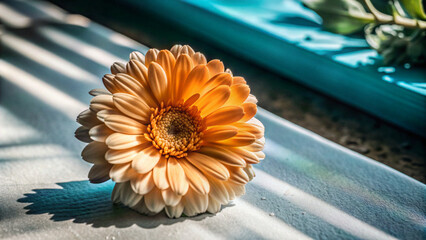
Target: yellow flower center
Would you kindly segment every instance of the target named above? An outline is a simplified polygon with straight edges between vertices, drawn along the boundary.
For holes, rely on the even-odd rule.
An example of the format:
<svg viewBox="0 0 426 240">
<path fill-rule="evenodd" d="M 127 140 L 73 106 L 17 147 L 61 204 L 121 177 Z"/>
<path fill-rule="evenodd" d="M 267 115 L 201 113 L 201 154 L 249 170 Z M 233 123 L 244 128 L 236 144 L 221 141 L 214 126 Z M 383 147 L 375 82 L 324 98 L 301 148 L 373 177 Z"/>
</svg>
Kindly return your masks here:
<svg viewBox="0 0 426 240">
<path fill-rule="evenodd" d="M 202 120 L 196 108 L 188 109 L 182 106 L 173 107 L 173 105 L 165 108 L 158 108 L 154 110 L 151 116 L 151 121 L 147 128 L 148 134 L 144 135 L 159 151 L 163 155 L 167 158 L 171 156 L 178 158 L 184 157 L 188 155 L 188 152 L 197 150 L 201 147 L 202 139 L 201 141 L 203 127 Z"/>
</svg>

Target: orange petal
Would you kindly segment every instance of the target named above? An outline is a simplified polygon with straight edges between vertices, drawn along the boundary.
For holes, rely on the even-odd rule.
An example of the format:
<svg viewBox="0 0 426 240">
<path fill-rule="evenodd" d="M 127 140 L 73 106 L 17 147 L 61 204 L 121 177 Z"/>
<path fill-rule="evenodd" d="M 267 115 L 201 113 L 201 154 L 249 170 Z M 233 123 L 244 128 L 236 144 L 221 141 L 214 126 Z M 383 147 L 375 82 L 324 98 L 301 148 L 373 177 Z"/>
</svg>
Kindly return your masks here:
<svg viewBox="0 0 426 240">
<path fill-rule="evenodd" d="M 238 106 L 240 105 L 246 100 L 250 93 L 250 89 L 248 85 L 244 84 L 237 84 L 231 86 L 231 95 L 225 105 L 234 105 Z"/>
<path fill-rule="evenodd" d="M 153 172 L 153 177 L 155 185 L 160 189 L 166 189 L 170 187 L 167 177 L 167 160 L 162 156 L 156 166 L 154 167 Z"/>
<path fill-rule="evenodd" d="M 116 132 L 132 135 L 142 135 L 146 133 L 146 129 L 147 127 L 141 123 L 131 118 L 127 117 L 123 115 L 110 115 L 105 118 L 105 123 L 108 127 Z"/>
<path fill-rule="evenodd" d="M 202 171 L 218 179 L 223 180 L 227 180 L 229 177 L 229 172 L 226 167 L 215 159 L 211 157 L 201 153 L 195 152 L 191 152 L 186 158 L 196 167 Z"/>
<path fill-rule="evenodd" d="M 130 62 L 132 60 L 140 61 L 138 62 L 144 63 L 145 61 L 145 57 L 141 52 L 137 51 L 132 51 L 134 52 L 130 53 L 129 58 Z"/>
<path fill-rule="evenodd" d="M 151 90 L 156 99 L 160 102 L 164 100 L 165 100 L 165 96 L 167 92 L 167 83 L 168 85 L 166 73 L 158 63 L 154 62 L 153 63 L 149 65 L 148 72 L 148 82 Z"/>
<path fill-rule="evenodd" d="M 244 116 L 244 112 L 242 107 L 234 106 L 226 106 L 228 107 L 223 107 L 218 109 L 207 116 L 204 118 L 206 126 L 223 125 L 224 125 L 232 123 L 238 121 Z"/>
<path fill-rule="evenodd" d="M 165 203 L 165 205 L 170 206 L 174 206 L 178 205 L 182 197 L 181 195 L 178 195 L 173 191 L 169 188 L 161 191 L 162 192 L 162 196 Z"/>
<path fill-rule="evenodd" d="M 156 62 L 161 65 L 161 66 L 165 72 L 167 77 L 167 80 L 170 82 L 172 78 L 172 71 L 175 65 L 176 60 L 175 59 L 175 58 L 171 52 L 167 50 L 161 50 L 158 55 L 157 57 L 157 61 Z"/>
<path fill-rule="evenodd" d="M 245 184 L 249 182 L 250 180 L 247 174 L 246 173 L 242 168 L 238 167 L 229 167 L 230 175 L 229 181 L 234 183 L 237 184 Z"/>
<path fill-rule="evenodd" d="M 257 105 L 253 103 L 245 102 L 247 103 L 243 103 L 244 113 L 245 114 L 243 118 L 239 121 L 244 122 L 245 122 L 249 120 L 254 117 L 257 112 Z"/>
<path fill-rule="evenodd" d="M 125 64 L 120 62 L 114 62 L 111 66 L 111 68 L 110 69 L 112 74 L 123 73 L 125 72 Z"/>
<path fill-rule="evenodd" d="M 144 195 L 151 191 L 154 187 L 155 186 L 154 183 L 152 176 L 152 172 L 148 172 L 147 174 L 138 174 L 137 177 L 135 177 L 131 179 L 131 186 L 134 192 L 135 192 L 141 195 Z"/>
<path fill-rule="evenodd" d="M 229 86 L 225 85 L 221 85 L 221 86 L 215 88 L 210 91 L 200 98 L 196 103 L 196 104 L 199 108 L 201 112 L 201 116 L 203 117 L 209 114 L 215 110 L 221 107 L 228 99 L 230 95 L 230 90 Z"/>
<path fill-rule="evenodd" d="M 153 146 L 146 148 L 139 152 L 137 156 L 133 159 L 132 166 L 138 173 L 144 174 L 150 172 L 156 165 L 159 161 L 161 157 L 161 155 L 157 149 Z"/>
<path fill-rule="evenodd" d="M 183 99 L 185 100 L 189 97 L 198 92 L 201 88 L 207 81 L 209 77 L 208 68 L 204 65 L 199 65 L 195 67 L 194 67 L 190 73 L 188 75 L 183 86 L 179 86 L 181 87 L 182 95 Z"/>
<path fill-rule="evenodd" d="M 204 131 L 203 140 L 203 141 L 212 142 L 226 139 L 230 138 L 234 136 L 238 133 L 238 128 L 233 126 L 226 125 L 224 126 L 218 126 L 212 127 Z"/>
<path fill-rule="evenodd" d="M 241 132 L 248 132 L 254 135 L 257 139 L 263 137 L 264 133 L 263 129 L 261 128 L 257 125 L 248 123 L 249 122 L 237 122 L 232 124 L 232 126 L 235 126 Z M 251 118 L 254 119 L 256 118 Z"/>
<path fill-rule="evenodd" d="M 110 179 L 109 174 L 110 169 L 113 166 L 107 163 L 105 164 L 97 164 L 93 165 L 88 174 L 89 181 L 92 183 L 101 183 L 106 181 Z"/>
<path fill-rule="evenodd" d="M 246 166 L 246 162 L 244 161 L 242 157 L 229 150 L 225 147 L 215 146 L 203 146 L 202 148 L 197 151 L 212 158 L 226 165 L 231 166 L 240 167 L 244 167 Z"/>
<path fill-rule="evenodd" d="M 114 79 L 115 75 L 111 74 L 105 74 L 102 79 L 104 86 L 107 88 L 109 92 L 114 93 L 118 92 L 119 90 L 117 86 L 115 86 Z"/>
<path fill-rule="evenodd" d="M 113 131 L 104 124 L 100 124 L 90 129 L 89 134 L 92 140 L 100 142 L 105 142 L 106 138 L 113 133 L 115 132 Z"/>
<path fill-rule="evenodd" d="M 145 204 L 149 211 L 153 212 L 154 213 L 160 212 L 165 206 L 161 192 L 162 191 L 156 188 L 153 188 L 149 193 L 144 196 L 144 200 Z"/>
<path fill-rule="evenodd" d="M 107 109 L 113 109 L 114 107 L 114 105 L 112 99 L 112 95 L 99 95 L 92 98 L 92 99 L 90 103 L 90 110 L 91 110 L 96 113 L 96 112 Z"/>
<path fill-rule="evenodd" d="M 209 183 L 207 179 L 203 174 L 202 172 L 195 167 L 189 162 L 185 159 L 180 159 L 179 162 L 184 170 L 189 183 L 190 187 L 196 191 L 201 194 L 205 194 L 209 193 L 210 189 Z"/>
<path fill-rule="evenodd" d="M 182 167 L 179 163 L 174 157 L 170 157 L 168 160 L 167 169 L 167 174 L 170 186 L 173 191 L 178 195 L 184 195 L 187 193 L 189 185 L 184 171 Z"/>
<path fill-rule="evenodd" d="M 138 98 L 128 94 L 122 93 L 117 93 L 113 95 L 113 97 L 114 105 L 122 112 L 128 116 L 141 121 L 141 122 L 146 124 L 150 122 L 149 121 L 151 113 L 150 106 L 149 106 L 144 102 Z"/>
<path fill-rule="evenodd" d="M 110 149 L 105 153 L 105 158 L 109 163 L 114 164 L 121 164 L 126 163 L 132 161 L 135 156 L 141 151 L 145 148 L 144 147 L 143 145 L 141 146 L 135 146 L 137 147 L 122 150 L 118 150 Z"/>
<path fill-rule="evenodd" d="M 263 150 L 265 142 L 265 138 L 263 137 L 259 139 L 258 139 L 253 143 L 247 146 L 244 146 L 243 148 L 249 151 L 254 152 L 258 152 Z"/>
<path fill-rule="evenodd" d="M 213 59 L 215 60 L 211 60 L 207 65 L 208 69 L 209 69 L 210 77 L 212 77 L 219 73 L 224 72 L 224 67 L 223 63 L 219 60 L 217 59 Z"/>
<path fill-rule="evenodd" d="M 159 50 L 154 48 L 148 50 L 145 56 L 145 64 L 148 68 L 151 62 L 155 62 L 157 60 L 157 56 L 159 52 Z"/>
<path fill-rule="evenodd" d="M 251 144 L 255 142 L 256 141 L 256 137 L 252 134 L 247 132 L 239 132 L 237 135 L 231 138 L 221 141 L 216 142 L 217 144 L 236 147 L 242 146 L 246 146 Z"/>
<path fill-rule="evenodd" d="M 205 95 L 204 94 L 212 89 L 221 85 L 226 85 L 231 86 L 232 78 L 230 74 L 228 73 L 220 73 L 216 75 L 208 80 L 202 88 L 201 95 Z"/>
<path fill-rule="evenodd" d="M 114 149 L 118 150 L 130 148 L 143 144 L 151 143 L 147 141 L 143 135 L 129 135 L 118 133 L 113 133 L 106 139 L 106 143 L 110 149 Z"/>
<path fill-rule="evenodd" d="M 239 84 L 247 84 L 247 83 L 244 78 L 239 76 L 234 76 L 236 77 L 233 77 L 232 85 Z"/>
<path fill-rule="evenodd" d="M 197 93 L 193 95 L 184 102 L 184 106 L 188 107 L 192 105 L 199 99 L 200 95 L 201 94 Z"/>
<path fill-rule="evenodd" d="M 90 163 L 99 164 L 106 164 L 105 157 L 105 153 L 108 149 L 107 145 L 104 143 L 98 142 L 94 141 L 96 142 L 92 142 L 87 145 L 86 145 L 81 154 L 82 158 L 86 161 Z"/>
<path fill-rule="evenodd" d="M 172 80 L 171 84 L 172 94 L 174 100 L 178 100 L 182 97 L 182 93 L 185 83 L 185 81 L 191 70 L 192 70 L 193 66 L 192 62 L 189 56 L 185 54 L 186 55 L 180 55 L 177 59 L 175 66 L 173 69 L 172 74 Z"/>
</svg>

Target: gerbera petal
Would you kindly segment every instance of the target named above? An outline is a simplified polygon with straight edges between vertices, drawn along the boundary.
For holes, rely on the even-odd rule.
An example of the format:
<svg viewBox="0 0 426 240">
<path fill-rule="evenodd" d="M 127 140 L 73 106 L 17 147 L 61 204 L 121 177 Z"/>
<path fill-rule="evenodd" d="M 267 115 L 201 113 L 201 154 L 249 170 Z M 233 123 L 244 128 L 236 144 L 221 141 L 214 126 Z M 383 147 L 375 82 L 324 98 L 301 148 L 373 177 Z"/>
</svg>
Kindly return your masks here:
<svg viewBox="0 0 426 240">
<path fill-rule="evenodd" d="M 247 84 L 247 83 L 244 78 L 239 76 L 235 76 L 234 78 L 233 76 L 233 81 L 232 83 L 233 85 L 238 84 Z"/>
<path fill-rule="evenodd" d="M 128 94 L 122 93 L 117 93 L 113 95 L 113 97 L 114 105 L 122 112 L 128 116 L 141 121 L 143 123 L 149 123 L 149 120 L 151 112 L 150 108 L 146 103 L 142 101 L 138 98 Z"/>
<path fill-rule="evenodd" d="M 241 132 L 248 132 L 254 135 L 255 135 L 256 138 L 260 138 L 264 136 L 264 133 L 262 128 L 261 127 L 254 124 L 252 124 L 248 122 L 237 122 L 232 124 L 232 126 L 234 126 Z M 254 119 L 253 117 L 252 119 Z"/>
<path fill-rule="evenodd" d="M 123 115 L 118 110 L 114 109 L 105 109 L 107 110 L 102 110 L 96 113 L 96 115 L 97 119 L 101 122 L 104 122 L 106 117 L 112 115 Z"/>
<path fill-rule="evenodd" d="M 224 67 L 223 63 L 219 60 L 217 59 L 215 59 L 208 62 L 207 66 L 209 70 L 210 76 L 211 77 L 212 77 L 219 73 L 224 72 Z"/>
<path fill-rule="evenodd" d="M 138 194 L 134 192 L 129 183 L 128 182 L 126 183 L 119 183 L 115 184 L 112 194 L 111 198 L 113 202 L 117 203 L 121 202 L 125 205 L 131 207 L 132 207 L 138 204 L 142 200 L 143 196 Z"/>
<path fill-rule="evenodd" d="M 248 98 L 244 101 L 247 103 L 250 103 L 257 104 L 258 100 L 257 99 L 254 95 L 250 94 L 249 94 Z"/>
<path fill-rule="evenodd" d="M 202 213 L 206 211 L 208 206 L 208 195 L 202 195 L 191 189 L 191 190 L 187 191 L 189 192 L 184 196 L 185 202 L 184 214 L 188 216 L 194 216 L 200 213 Z"/>
<path fill-rule="evenodd" d="M 161 192 L 162 191 L 156 188 L 153 188 L 149 193 L 144 196 L 144 200 L 147 208 L 152 212 L 156 213 L 161 211 L 165 206 Z"/>
<path fill-rule="evenodd" d="M 231 86 L 232 80 L 232 78 L 230 74 L 228 73 L 219 73 L 211 78 L 206 82 L 202 88 L 201 95 L 205 95 L 204 94 L 212 89 L 217 87 L 221 85 L 226 85 Z"/>
<path fill-rule="evenodd" d="M 102 79 L 104 86 L 106 87 L 109 92 L 114 93 L 118 92 L 119 90 L 117 86 L 115 84 L 114 79 L 115 75 L 111 74 L 105 74 Z"/>
<path fill-rule="evenodd" d="M 89 181 L 92 183 L 101 183 L 106 181 L 110 179 L 109 174 L 110 168 L 111 170 L 112 165 L 106 163 L 104 164 L 97 164 L 93 165 L 88 174 Z"/>
<path fill-rule="evenodd" d="M 89 134 L 92 140 L 100 142 L 105 142 L 106 138 L 113 133 L 115 132 L 113 131 L 104 124 L 100 124 L 100 125 L 95 126 L 90 129 Z"/>
<path fill-rule="evenodd" d="M 230 90 L 229 86 L 225 85 L 222 85 L 215 88 L 208 92 L 199 99 L 196 103 L 196 104 L 199 108 L 201 112 L 202 117 L 206 116 L 211 113 L 218 108 L 220 108 L 228 99 L 230 95 Z"/>
<path fill-rule="evenodd" d="M 122 150 L 118 150 L 110 149 L 105 153 L 105 158 L 109 163 L 114 164 L 121 164 L 126 163 L 132 161 L 135 156 L 147 146 L 142 145 L 131 148 Z"/>
<path fill-rule="evenodd" d="M 158 104 L 151 91 L 149 88 L 148 83 L 138 80 L 129 75 L 125 74 L 119 74 L 115 77 L 116 85 L 116 86 L 120 88 L 120 92 L 127 93 L 138 97 L 149 106 L 157 106 Z M 142 65 L 140 66 L 146 67 L 140 63 L 137 63 Z"/>
<path fill-rule="evenodd" d="M 202 148 L 197 151 L 212 158 L 224 164 L 229 166 L 244 167 L 246 166 L 246 162 L 244 161 L 242 157 L 229 150 L 225 147 L 215 146 L 203 146 Z"/>
<path fill-rule="evenodd" d="M 257 151 L 259 152 L 254 152 L 255 156 L 256 155 L 259 160 L 263 160 L 265 157 L 265 153 L 261 151 Z"/>
<path fill-rule="evenodd" d="M 246 100 L 250 93 L 250 89 L 248 85 L 244 84 L 237 84 L 231 86 L 231 95 L 225 105 L 234 105 L 238 106 L 240 105 Z"/>
<path fill-rule="evenodd" d="M 195 67 L 194 67 L 190 73 L 188 75 L 183 86 L 181 84 L 180 89 L 182 92 L 182 96 L 184 100 L 185 100 L 191 96 L 199 91 L 202 86 L 206 83 L 209 78 L 208 68 L 204 65 L 199 65 Z"/>
<path fill-rule="evenodd" d="M 182 215 L 184 207 L 183 201 L 181 201 L 175 206 L 167 206 L 165 207 L 165 211 L 168 217 L 171 218 L 178 218 Z"/>
<path fill-rule="evenodd" d="M 103 143 L 94 141 L 94 142 L 89 143 L 83 150 L 81 154 L 82 158 L 86 161 L 90 163 L 99 164 L 105 164 L 106 162 L 105 158 L 105 154 L 108 149 L 108 147 Z"/>
<path fill-rule="evenodd" d="M 141 52 L 137 51 L 132 51 L 134 52 L 130 53 L 129 58 L 129 60 L 136 60 L 142 63 L 146 62 L 145 61 L 145 57 Z"/>
<path fill-rule="evenodd" d="M 184 45 L 184 47 L 183 45 L 181 49 L 180 47 L 180 50 L 178 54 L 183 55 L 181 54 L 186 54 L 190 56 L 191 58 L 195 53 L 195 51 L 188 45 Z"/>
<path fill-rule="evenodd" d="M 243 122 L 247 121 L 254 117 L 257 112 L 257 105 L 253 103 L 251 103 L 245 102 L 247 103 L 243 103 L 243 106 L 245 115 L 244 116 L 240 121 Z"/>
<path fill-rule="evenodd" d="M 157 149 L 153 146 L 152 146 L 142 150 L 137 156 L 133 159 L 132 166 L 138 173 L 144 174 L 151 171 L 159 161 L 161 157 L 161 155 Z"/>
<path fill-rule="evenodd" d="M 85 142 L 89 143 L 93 141 L 90 137 L 89 132 L 90 129 L 86 127 L 82 126 L 80 126 L 75 132 L 75 137 L 79 140 L 83 142 Z"/>
<path fill-rule="evenodd" d="M 114 62 L 111 66 L 111 68 L 110 69 L 112 74 L 123 73 L 125 72 L 125 64 L 120 62 Z"/>
<path fill-rule="evenodd" d="M 149 88 L 148 81 L 148 69 L 142 62 L 134 60 L 131 60 L 126 66 L 126 72 L 131 76 L 140 82 L 144 88 Z"/>
<path fill-rule="evenodd" d="M 130 135 L 119 133 L 114 133 L 107 137 L 106 141 L 105 141 L 109 148 L 112 149 L 118 150 L 131 148 L 139 145 L 144 144 L 151 143 L 147 141 L 143 135 Z"/>
<path fill-rule="evenodd" d="M 250 151 L 246 150 L 242 148 L 236 147 L 235 148 L 231 147 L 227 149 L 242 157 L 246 162 L 250 164 L 254 164 L 259 163 L 259 159 L 257 156 L 257 155 Z"/>
<path fill-rule="evenodd" d="M 178 44 L 174 45 L 170 50 L 170 51 L 174 56 L 176 58 L 180 57 L 179 56 L 180 50 L 181 52 L 182 45 Z"/>
<path fill-rule="evenodd" d="M 250 181 L 255 177 L 255 173 L 253 168 L 251 164 L 250 166 L 249 164 L 244 168 L 243 169 L 246 173 L 250 180 Z"/>
<path fill-rule="evenodd" d="M 148 70 L 148 82 L 151 90 L 153 94 L 158 101 L 159 102 L 163 101 L 167 92 L 167 86 L 168 82 L 166 74 L 162 67 L 157 63 L 155 62 L 151 62 L 153 63 L 149 65 Z"/>
<path fill-rule="evenodd" d="M 209 197 L 208 202 L 208 206 L 207 211 L 210 213 L 214 214 L 220 211 L 221 207 L 221 206 L 220 202 L 216 201 L 215 199 L 210 196 Z"/>
<path fill-rule="evenodd" d="M 153 177 L 155 185 L 160 189 L 164 190 L 170 187 L 167 177 L 167 159 L 162 156 L 159 161 L 156 165 L 153 170 Z"/>
<path fill-rule="evenodd" d="M 187 193 L 189 186 L 187 178 L 184 171 L 182 167 L 179 163 L 174 157 L 170 157 L 168 160 L 167 167 L 167 174 L 170 186 L 173 191 L 178 195 L 184 195 Z"/>
<path fill-rule="evenodd" d="M 180 55 L 177 59 L 175 66 L 173 69 L 172 74 L 172 80 L 171 84 L 172 94 L 172 99 L 174 100 L 178 100 L 182 97 L 182 93 L 185 86 L 185 81 L 193 67 L 193 64 L 190 57 L 188 55 L 184 54 L 185 55 Z"/>
<path fill-rule="evenodd" d="M 157 58 L 156 62 L 161 65 L 161 66 L 165 72 L 168 80 L 170 81 L 172 78 L 172 71 L 174 67 L 176 61 L 175 58 L 171 52 L 167 50 L 161 50 L 158 55 Z"/>
<path fill-rule="evenodd" d="M 206 194 L 210 191 L 210 187 L 209 183 L 207 179 L 203 174 L 203 173 L 191 164 L 191 163 L 184 159 L 180 159 L 179 162 L 184 170 L 185 173 L 189 183 L 190 187 L 196 191 L 201 194 Z"/>
<path fill-rule="evenodd" d="M 212 142 L 227 139 L 237 135 L 238 131 L 238 127 L 227 125 L 223 125 L 225 126 L 218 126 L 212 127 L 204 131 L 203 140 L 203 141 Z"/>
<path fill-rule="evenodd" d="M 244 115 L 244 111 L 242 107 L 234 106 L 226 106 L 228 107 L 223 107 L 216 110 L 204 118 L 206 126 L 223 125 L 224 125 L 232 123 L 240 120 Z"/>
<path fill-rule="evenodd" d="M 125 163 L 123 164 L 117 164 L 113 165 L 110 171 L 109 175 L 112 180 L 117 183 L 125 182 L 137 176 L 137 173 L 131 168 L 131 164 L 129 163 Z"/>
<path fill-rule="evenodd" d="M 123 115 L 110 115 L 105 118 L 105 124 L 111 129 L 117 132 L 132 135 L 142 135 L 146 133 L 146 129 L 147 127 L 141 123 L 129 117 L 127 117 Z"/>
<path fill-rule="evenodd" d="M 227 204 L 229 200 L 229 194 L 222 181 L 217 180 L 213 178 L 209 178 L 210 188 L 209 196 L 216 200 L 217 201 L 222 204 Z"/>
<path fill-rule="evenodd" d="M 199 53 L 201 52 L 197 52 L 192 56 L 192 60 L 195 66 L 196 65 L 207 64 L 207 61 L 204 55 L 205 54 Z"/>
<path fill-rule="evenodd" d="M 190 152 L 186 158 L 190 162 L 196 167 L 202 171 L 218 179 L 222 180 L 226 180 L 228 179 L 230 175 L 228 170 L 224 165 L 213 158 L 204 154 L 203 154 L 196 152 Z"/>
<path fill-rule="evenodd" d="M 131 179 L 130 183 L 133 190 L 135 192 L 141 195 L 144 195 L 151 191 L 155 186 L 154 183 L 152 176 L 152 172 L 148 172 L 147 174 L 139 174 L 135 177 Z"/>
<path fill-rule="evenodd" d="M 246 146 L 251 144 L 255 142 L 256 141 L 256 137 L 252 134 L 247 132 L 239 132 L 237 135 L 231 138 L 221 141 L 217 141 L 216 143 L 221 145 L 237 147 L 242 146 Z"/>
<path fill-rule="evenodd" d="M 201 94 L 197 93 L 193 95 L 184 102 L 184 106 L 188 107 L 192 105 L 199 99 L 200 95 Z"/>
<path fill-rule="evenodd" d="M 93 98 L 90 103 L 90 110 L 96 113 L 96 112 L 107 109 L 113 109 L 114 107 L 113 101 L 112 99 L 112 95 L 98 95 Z"/>
<path fill-rule="evenodd" d="M 155 62 L 157 60 L 157 56 L 159 52 L 159 50 L 154 48 L 148 50 L 145 56 L 145 64 L 148 68 L 151 62 Z"/>
<path fill-rule="evenodd" d="M 93 89 L 89 91 L 89 94 L 93 96 L 104 95 L 110 95 L 112 94 L 105 89 L 97 88 L 98 89 Z"/>
<path fill-rule="evenodd" d="M 174 206 L 178 205 L 182 197 L 181 195 L 178 195 L 173 191 L 169 188 L 161 191 L 163 199 L 165 203 L 165 205 L 170 206 Z"/>
<path fill-rule="evenodd" d="M 258 139 L 253 143 L 247 146 L 244 146 L 243 148 L 249 151 L 254 152 L 258 152 L 263 150 L 264 149 L 265 139 L 263 136 L 262 138 Z"/>
<path fill-rule="evenodd" d="M 229 181 L 234 183 L 237 184 L 245 184 L 249 182 L 250 180 L 248 176 L 244 170 L 242 168 L 238 167 L 228 167 L 229 170 L 231 175 L 230 176 Z"/>
</svg>

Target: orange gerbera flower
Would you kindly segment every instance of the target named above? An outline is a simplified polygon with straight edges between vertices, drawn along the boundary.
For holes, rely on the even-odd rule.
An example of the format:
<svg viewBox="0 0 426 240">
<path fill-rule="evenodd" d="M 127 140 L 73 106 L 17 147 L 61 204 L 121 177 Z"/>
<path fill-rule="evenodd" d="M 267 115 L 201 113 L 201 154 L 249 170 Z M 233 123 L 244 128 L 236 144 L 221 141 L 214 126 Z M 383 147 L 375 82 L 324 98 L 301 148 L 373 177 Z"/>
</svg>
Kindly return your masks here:
<svg viewBox="0 0 426 240">
<path fill-rule="evenodd" d="M 245 184 L 254 177 L 252 165 L 263 159 L 264 127 L 254 116 L 257 110 L 257 99 L 250 93 L 250 89 L 243 77 L 234 77 L 229 69 L 225 71 L 223 63 L 218 60 L 207 61 L 203 54 L 194 52 L 190 46 L 175 45 L 170 51 L 164 50 L 150 49 L 145 56 L 138 52 L 131 52 L 128 64 L 114 63 L 111 68 L 111 74 L 106 74 L 102 79 L 107 90 L 95 89 L 89 93 L 95 97 L 91 100 L 90 108 L 82 112 L 76 119 L 82 126 L 77 129 L 76 138 L 89 143 L 82 152 L 82 159 L 94 164 L 89 173 L 89 178 L 92 183 L 101 183 L 111 178 L 116 183 L 112 195 L 112 199 L 145 214 L 153 214 L 164 210 L 169 217 L 192 216 L 207 211 L 213 213 L 218 212 L 222 205 L 245 193 Z"/>
</svg>

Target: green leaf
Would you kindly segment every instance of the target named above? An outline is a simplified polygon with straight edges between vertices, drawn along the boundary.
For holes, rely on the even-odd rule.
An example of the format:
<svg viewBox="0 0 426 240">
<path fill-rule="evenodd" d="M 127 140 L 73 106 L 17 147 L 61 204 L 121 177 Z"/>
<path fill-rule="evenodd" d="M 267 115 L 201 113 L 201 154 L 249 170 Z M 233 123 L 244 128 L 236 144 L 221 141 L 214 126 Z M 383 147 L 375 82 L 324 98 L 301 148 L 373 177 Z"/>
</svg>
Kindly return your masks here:
<svg viewBox="0 0 426 240">
<path fill-rule="evenodd" d="M 323 27 L 327 30 L 331 32 L 342 34 L 350 34 L 362 30 L 366 24 L 374 22 L 374 18 L 372 14 L 371 14 L 366 11 L 361 3 L 355 0 L 304 0 L 303 3 L 308 7 L 313 10 L 322 17 L 323 21 Z"/>
<path fill-rule="evenodd" d="M 399 0 L 408 14 L 413 18 L 422 20 L 426 20 L 426 15 L 425 10 L 423 5 L 422 0 Z"/>
</svg>

